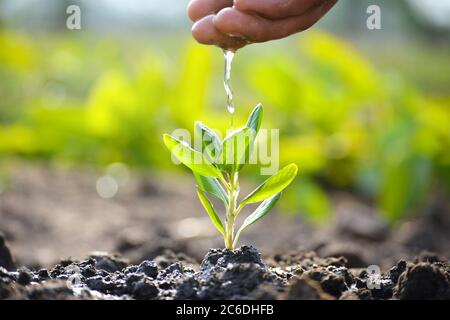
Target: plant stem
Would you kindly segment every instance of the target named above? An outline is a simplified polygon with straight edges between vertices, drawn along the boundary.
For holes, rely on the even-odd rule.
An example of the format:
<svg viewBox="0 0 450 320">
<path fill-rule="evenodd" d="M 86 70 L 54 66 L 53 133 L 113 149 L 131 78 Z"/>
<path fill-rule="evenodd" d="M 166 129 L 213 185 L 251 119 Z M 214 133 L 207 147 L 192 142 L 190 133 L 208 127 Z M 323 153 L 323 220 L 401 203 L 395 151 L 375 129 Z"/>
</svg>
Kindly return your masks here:
<svg viewBox="0 0 450 320">
<path fill-rule="evenodd" d="M 219 180 L 222 184 L 224 188 L 228 191 L 230 190 L 230 186 L 228 182 L 227 182 L 223 176 L 219 176 Z"/>
<path fill-rule="evenodd" d="M 226 217 L 225 240 L 225 245 L 227 249 L 232 250 L 234 249 L 234 222 L 236 217 L 237 209 L 237 199 L 239 194 L 238 173 L 236 172 L 231 175 L 230 179 L 229 200 L 229 204 L 226 211 Z"/>
</svg>

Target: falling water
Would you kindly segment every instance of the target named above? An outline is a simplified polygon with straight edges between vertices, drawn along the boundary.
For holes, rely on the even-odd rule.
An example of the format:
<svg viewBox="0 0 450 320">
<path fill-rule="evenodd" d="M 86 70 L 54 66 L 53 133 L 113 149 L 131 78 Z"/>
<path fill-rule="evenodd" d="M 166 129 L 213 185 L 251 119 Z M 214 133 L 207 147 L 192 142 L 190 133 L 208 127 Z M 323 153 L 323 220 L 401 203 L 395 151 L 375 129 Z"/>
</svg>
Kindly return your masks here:
<svg viewBox="0 0 450 320">
<path fill-rule="evenodd" d="M 224 50 L 225 63 L 224 80 L 224 85 L 227 96 L 227 109 L 231 116 L 231 127 L 233 127 L 233 117 L 235 110 L 235 108 L 233 98 L 233 93 L 231 85 L 231 76 L 232 62 L 235 54 L 236 53 L 230 50 Z"/>
</svg>

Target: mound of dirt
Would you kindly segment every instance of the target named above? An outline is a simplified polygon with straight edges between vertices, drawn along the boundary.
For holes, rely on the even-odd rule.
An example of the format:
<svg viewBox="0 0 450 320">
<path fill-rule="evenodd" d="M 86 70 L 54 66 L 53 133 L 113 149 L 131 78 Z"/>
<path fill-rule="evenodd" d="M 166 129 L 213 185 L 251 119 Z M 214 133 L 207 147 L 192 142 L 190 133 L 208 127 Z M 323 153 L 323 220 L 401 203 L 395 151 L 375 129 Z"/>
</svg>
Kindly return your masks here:
<svg viewBox="0 0 450 320">
<path fill-rule="evenodd" d="M 259 252 L 253 247 L 244 246 L 236 250 L 211 249 L 200 264 L 195 264 L 192 259 L 176 260 L 177 255 L 169 252 L 151 261 L 146 260 L 137 265 L 130 264 L 119 256 L 102 253 L 95 253 L 81 261 L 63 260 L 49 270 L 43 269 L 32 271 L 26 268 L 20 268 L 16 271 L 8 271 L 0 266 L 0 299 L 201 299 L 397 299 L 450 299 L 450 263 L 433 255 L 427 254 L 409 262 L 400 261 L 385 274 L 371 275 L 364 269 L 353 269 L 346 266 L 347 262 L 345 258 L 322 258 L 313 252 L 297 252 L 263 261 Z"/>
</svg>

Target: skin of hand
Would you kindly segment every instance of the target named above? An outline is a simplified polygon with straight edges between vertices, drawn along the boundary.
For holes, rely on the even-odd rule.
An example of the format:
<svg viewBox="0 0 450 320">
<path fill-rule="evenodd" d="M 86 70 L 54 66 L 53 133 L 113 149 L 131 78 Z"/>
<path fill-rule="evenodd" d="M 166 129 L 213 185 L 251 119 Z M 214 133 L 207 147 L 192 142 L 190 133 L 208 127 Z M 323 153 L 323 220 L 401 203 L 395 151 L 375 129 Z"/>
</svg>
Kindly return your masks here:
<svg viewBox="0 0 450 320">
<path fill-rule="evenodd" d="M 202 44 L 215 45 L 225 49 L 237 50 L 250 43 L 257 43 L 284 38 L 290 35 L 306 30 L 312 26 L 335 5 L 338 0 L 213 0 L 191 0 L 187 9 L 188 16 L 194 23 L 192 30 L 193 37 Z"/>
</svg>

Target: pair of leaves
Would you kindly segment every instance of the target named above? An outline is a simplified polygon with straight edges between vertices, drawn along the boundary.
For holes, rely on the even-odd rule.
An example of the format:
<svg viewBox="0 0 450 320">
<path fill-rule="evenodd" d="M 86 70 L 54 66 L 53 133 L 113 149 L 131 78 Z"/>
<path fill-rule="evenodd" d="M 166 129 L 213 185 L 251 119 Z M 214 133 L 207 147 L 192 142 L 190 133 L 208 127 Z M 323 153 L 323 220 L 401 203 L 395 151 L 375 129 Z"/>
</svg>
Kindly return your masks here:
<svg viewBox="0 0 450 320">
<path fill-rule="evenodd" d="M 251 203 L 263 201 L 253 213 L 246 218 L 237 233 L 234 241 L 237 242 L 240 235 L 246 228 L 262 218 L 271 210 L 280 197 L 282 192 L 293 180 L 297 174 L 298 170 L 297 166 L 295 164 L 291 164 L 278 171 L 276 174 L 269 178 L 251 193 L 241 202 L 241 206 Z M 203 192 L 207 192 L 223 200 L 227 206 L 228 200 L 228 196 L 216 179 L 195 176 L 199 183 L 198 190 L 199 198 L 212 221 L 218 230 L 223 234 L 223 225 L 212 204 Z"/>
<path fill-rule="evenodd" d="M 251 152 L 253 147 L 253 143 L 256 137 L 254 130 L 250 128 L 244 127 L 233 132 L 226 137 L 223 142 L 221 155 L 220 156 L 221 161 L 219 165 L 223 171 L 230 173 L 239 172 L 247 161 L 250 159 Z"/>
<path fill-rule="evenodd" d="M 223 171 L 230 173 L 239 171 L 250 156 L 250 147 L 255 138 L 254 130 L 246 127 L 237 130 L 228 135 L 223 142 L 220 139 L 213 131 L 201 122 L 196 122 L 196 128 L 201 137 L 203 149 L 210 160 L 213 163 Z"/>
<path fill-rule="evenodd" d="M 262 123 L 263 110 L 261 104 L 258 104 L 253 110 L 249 117 L 245 127 L 232 132 L 229 136 L 224 139 L 222 150 L 222 164 L 225 164 L 224 170 L 228 172 L 239 172 L 247 161 L 249 160 L 252 152 L 254 143 Z"/>
<path fill-rule="evenodd" d="M 290 184 L 297 175 L 298 169 L 295 164 L 290 164 L 285 167 L 269 178 L 259 186 L 241 202 L 241 208 L 247 204 L 263 201 L 251 215 L 246 218 L 236 234 L 234 241 L 234 246 L 235 246 L 242 232 L 248 227 L 267 215 L 279 199 L 283 190 Z"/>
<path fill-rule="evenodd" d="M 230 173 L 240 171 L 245 163 L 250 159 L 250 157 L 254 142 L 261 125 L 263 110 L 260 104 L 255 107 L 250 116 L 245 127 L 236 130 L 229 134 L 222 142 L 218 136 L 210 129 L 205 125 L 199 122 L 196 123 L 197 132 L 201 135 L 203 148 L 211 161 L 217 165 L 221 170 Z"/>
</svg>

